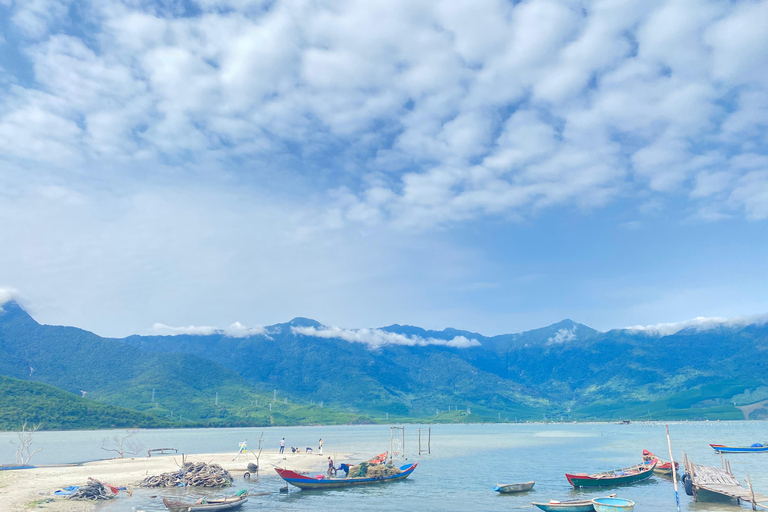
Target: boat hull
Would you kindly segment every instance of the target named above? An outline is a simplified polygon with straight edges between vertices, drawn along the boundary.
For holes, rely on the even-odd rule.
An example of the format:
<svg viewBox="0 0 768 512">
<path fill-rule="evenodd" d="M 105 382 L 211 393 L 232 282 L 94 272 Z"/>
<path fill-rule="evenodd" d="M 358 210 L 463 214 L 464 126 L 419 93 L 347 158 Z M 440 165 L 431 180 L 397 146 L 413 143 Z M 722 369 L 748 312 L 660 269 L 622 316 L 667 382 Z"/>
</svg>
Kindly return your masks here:
<svg viewBox="0 0 768 512">
<path fill-rule="evenodd" d="M 612 476 L 605 474 L 590 475 L 582 474 L 566 474 L 566 478 L 571 485 L 575 487 L 599 487 L 621 485 L 632 484 L 647 479 L 652 475 L 656 465 L 656 461 L 652 462 L 635 473 Z M 622 472 L 630 468 L 625 468 Z"/>
<path fill-rule="evenodd" d="M 371 485 L 392 482 L 407 479 L 419 464 L 415 463 L 410 465 L 405 465 L 400 468 L 402 472 L 396 475 L 372 478 L 364 477 L 357 478 L 321 479 L 310 478 L 290 470 L 284 469 L 276 468 L 276 472 L 288 483 L 302 489 L 310 490 L 331 489 L 350 487 L 364 485 Z"/>
<path fill-rule="evenodd" d="M 594 512 L 594 507 L 592 502 L 587 500 L 578 500 L 580 501 L 553 503 L 540 503 L 532 502 L 533 505 L 546 512 Z"/>
<path fill-rule="evenodd" d="M 494 489 L 495 491 L 504 494 L 511 493 L 515 493 L 528 491 L 532 489 L 535 483 L 534 480 L 530 482 L 504 485 L 498 484 Z"/>
<path fill-rule="evenodd" d="M 213 512 L 237 509 L 244 503 L 248 501 L 246 497 L 235 500 L 220 500 L 223 501 L 217 504 L 215 500 L 212 502 L 203 504 L 193 503 L 187 503 L 179 502 L 163 499 L 163 504 L 167 507 L 169 512 Z"/>
<path fill-rule="evenodd" d="M 671 476 L 676 473 L 679 468 L 679 463 L 677 462 L 674 463 L 674 472 L 672 469 L 672 463 L 663 460 L 657 457 L 651 452 L 647 450 L 643 450 L 643 454 L 642 458 L 644 462 L 649 462 L 655 459 L 658 461 L 653 473 L 666 476 Z"/>
<path fill-rule="evenodd" d="M 630 500 L 619 498 L 597 498 L 592 500 L 595 512 L 629 512 L 633 511 L 635 503 Z"/>
<path fill-rule="evenodd" d="M 768 452 L 768 446 L 754 447 L 733 447 L 715 444 L 709 444 L 716 452 L 729 453 L 753 453 Z"/>
</svg>

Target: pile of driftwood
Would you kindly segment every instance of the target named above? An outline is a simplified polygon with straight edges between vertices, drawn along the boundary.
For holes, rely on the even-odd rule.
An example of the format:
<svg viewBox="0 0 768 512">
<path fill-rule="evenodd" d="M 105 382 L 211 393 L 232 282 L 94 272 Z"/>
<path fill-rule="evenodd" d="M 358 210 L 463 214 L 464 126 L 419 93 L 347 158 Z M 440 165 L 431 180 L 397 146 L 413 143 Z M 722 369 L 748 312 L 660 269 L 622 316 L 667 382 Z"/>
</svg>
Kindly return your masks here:
<svg viewBox="0 0 768 512">
<path fill-rule="evenodd" d="M 207 464 L 203 462 L 193 463 L 185 462 L 180 470 L 164 473 L 158 476 L 151 476 L 146 478 L 139 483 L 140 487 L 150 488 L 165 487 L 187 486 L 200 487 L 226 487 L 232 485 L 233 479 L 229 472 L 217 464 Z"/>
<path fill-rule="evenodd" d="M 82 501 L 95 501 L 112 499 L 116 497 L 116 493 L 109 487 L 96 480 L 89 478 L 86 485 L 82 486 L 75 492 L 68 496 L 68 499 Z"/>
</svg>

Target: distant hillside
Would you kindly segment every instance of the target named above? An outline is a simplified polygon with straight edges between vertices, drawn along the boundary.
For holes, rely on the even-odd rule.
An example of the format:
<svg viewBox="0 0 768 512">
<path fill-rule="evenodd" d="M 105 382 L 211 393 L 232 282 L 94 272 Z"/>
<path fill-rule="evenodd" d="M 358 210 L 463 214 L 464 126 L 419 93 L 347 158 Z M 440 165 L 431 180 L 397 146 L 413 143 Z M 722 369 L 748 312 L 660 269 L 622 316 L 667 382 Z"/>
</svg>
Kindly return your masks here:
<svg viewBox="0 0 768 512">
<path fill-rule="evenodd" d="M 123 340 L 104 339 L 85 331 L 68 327 L 40 326 L 13 302 L 0 317 L 0 374 L 45 382 L 72 392 L 87 391 L 94 399 L 191 424 L 228 425 L 338 423 L 392 420 L 415 421 L 488 421 L 562 419 L 734 419 L 766 416 L 766 407 L 742 407 L 768 400 L 768 326 L 764 324 L 721 326 L 708 329 L 686 329 L 667 336 L 636 330 L 598 331 L 569 320 L 527 332 L 489 337 L 456 329 L 431 331 L 412 326 L 394 325 L 379 329 L 356 331 L 327 328 L 315 321 L 303 318 L 267 327 L 263 334 L 237 338 L 224 335 L 132 336 Z"/>
<path fill-rule="evenodd" d="M 0 375 L 45 383 L 75 394 L 85 391 L 89 400 L 145 412 L 149 416 L 171 419 L 183 426 L 243 426 L 363 422 L 371 420 L 355 414 L 339 413 L 329 408 L 312 407 L 306 404 L 286 403 L 286 393 L 280 393 L 276 401 L 272 391 L 259 390 L 231 370 L 198 356 L 183 354 L 160 354 L 145 352 L 120 341 L 102 338 L 92 333 L 71 327 L 39 325 L 14 302 L 4 304 L 0 320 Z"/>
<path fill-rule="evenodd" d="M 201 336 L 133 336 L 125 342 L 148 351 L 204 354 L 254 383 L 267 383 L 313 399 L 340 404 L 378 416 L 385 413 L 441 419 L 434 414 L 450 407 L 470 408 L 484 420 L 561 418 L 596 419 L 627 418 L 738 419 L 744 416 L 736 406 L 749 401 L 753 393 L 768 383 L 768 328 L 764 325 L 722 327 L 714 330 L 684 330 L 668 336 L 652 335 L 642 331 L 616 330 L 603 333 L 569 320 L 527 332 L 489 337 L 462 330 L 429 331 L 414 326 L 392 325 L 380 330 L 423 339 L 451 340 L 457 336 L 477 340 L 479 347 L 453 348 L 432 344 L 425 346 L 386 345 L 376 348 L 339 339 L 298 334 L 290 327 L 309 322 L 305 319 L 266 328 L 268 334 L 243 338 L 230 338 L 223 335 Z"/>
<path fill-rule="evenodd" d="M 49 385 L 0 376 L 0 430 L 7 431 L 19 430 L 23 422 L 27 421 L 30 426 L 40 424 L 41 428 L 48 430 L 110 428 L 132 428 L 138 426 L 147 428 L 178 426 L 177 422 L 127 409 L 107 405 L 66 392 Z"/>
</svg>

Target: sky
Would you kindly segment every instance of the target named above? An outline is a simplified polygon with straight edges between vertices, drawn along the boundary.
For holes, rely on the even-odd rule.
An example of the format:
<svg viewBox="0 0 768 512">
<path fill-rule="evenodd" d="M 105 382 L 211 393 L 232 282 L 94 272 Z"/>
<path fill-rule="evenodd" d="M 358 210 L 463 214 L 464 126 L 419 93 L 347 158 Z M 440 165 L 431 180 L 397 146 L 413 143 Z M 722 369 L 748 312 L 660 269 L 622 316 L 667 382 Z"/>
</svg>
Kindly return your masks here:
<svg viewBox="0 0 768 512">
<path fill-rule="evenodd" d="M 58 0 L 0 0 L 0 293 L 17 298 L 39 322 L 78 326 L 109 337 L 202 325 L 245 332 L 300 316 L 348 329 L 411 323 L 432 330 L 453 327 L 489 335 L 522 331 L 570 318 L 598 329 L 680 322 L 697 317 L 739 317 L 768 311 L 768 1 L 458 1 Z"/>
</svg>

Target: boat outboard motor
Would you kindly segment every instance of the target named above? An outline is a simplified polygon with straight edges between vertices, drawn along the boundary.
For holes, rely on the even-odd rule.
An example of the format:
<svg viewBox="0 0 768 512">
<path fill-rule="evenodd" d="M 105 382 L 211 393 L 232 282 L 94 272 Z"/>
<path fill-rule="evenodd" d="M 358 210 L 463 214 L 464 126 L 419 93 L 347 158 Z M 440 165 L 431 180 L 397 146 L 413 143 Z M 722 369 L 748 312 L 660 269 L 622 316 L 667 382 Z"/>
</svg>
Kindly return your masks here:
<svg viewBox="0 0 768 512">
<path fill-rule="evenodd" d="M 685 473 L 682 477 L 682 481 L 686 494 L 690 496 L 693 496 L 693 485 L 691 476 L 687 473 Z"/>
</svg>

